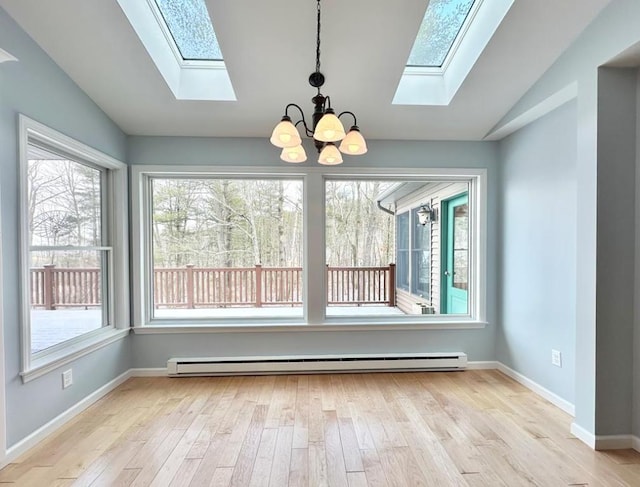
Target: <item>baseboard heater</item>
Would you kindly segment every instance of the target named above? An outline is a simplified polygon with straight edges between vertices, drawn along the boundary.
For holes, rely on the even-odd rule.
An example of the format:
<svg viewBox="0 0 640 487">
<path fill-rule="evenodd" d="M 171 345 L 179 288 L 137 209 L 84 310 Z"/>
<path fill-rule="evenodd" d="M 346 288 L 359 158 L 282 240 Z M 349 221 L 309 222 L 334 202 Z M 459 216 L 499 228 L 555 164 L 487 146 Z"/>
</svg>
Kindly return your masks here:
<svg viewBox="0 0 640 487">
<path fill-rule="evenodd" d="M 391 354 L 292 356 L 221 357 L 199 358 L 170 358 L 167 363 L 168 376 L 184 376 L 256 375 L 261 374 L 342 372 L 359 372 L 392 370 L 397 371 L 423 371 L 434 370 L 449 371 L 465 369 L 467 364 L 466 353 L 451 353 Z"/>
</svg>

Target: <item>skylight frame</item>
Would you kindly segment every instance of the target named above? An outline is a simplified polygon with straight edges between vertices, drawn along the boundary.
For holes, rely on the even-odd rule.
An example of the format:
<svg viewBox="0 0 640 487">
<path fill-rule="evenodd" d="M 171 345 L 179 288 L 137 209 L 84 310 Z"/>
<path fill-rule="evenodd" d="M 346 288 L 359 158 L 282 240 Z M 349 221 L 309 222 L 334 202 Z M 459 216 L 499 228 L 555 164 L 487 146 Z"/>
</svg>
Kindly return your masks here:
<svg viewBox="0 0 640 487">
<path fill-rule="evenodd" d="M 224 58 L 219 60 L 207 60 L 185 59 L 182 54 L 164 16 L 156 0 L 147 0 L 147 3 L 157 23 L 160 28 L 171 51 L 172 52 L 181 68 L 225 68 Z M 222 51 L 220 47 L 220 51 L 222 55 Z M 212 23 L 211 19 L 208 20 Z"/>
<path fill-rule="evenodd" d="M 473 16 L 469 16 L 464 27 L 463 35 L 459 35 L 454 46 L 444 64 L 442 68 L 415 67 L 411 68 L 405 66 L 404 70 L 392 101 L 393 105 L 445 106 L 450 104 L 453 99 L 507 14 L 513 6 L 516 0 L 491 0 L 490 2 L 479 0 Z"/>
<path fill-rule="evenodd" d="M 237 97 L 224 61 L 185 61 L 174 46 L 173 40 L 165 30 L 165 23 L 158 20 L 159 13 L 154 7 L 155 2 L 138 0 L 115 0 L 124 13 L 158 71 L 176 100 L 237 101 Z"/>
<path fill-rule="evenodd" d="M 454 58 L 458 49 L 475 18 L 484 0 L 474 0 L 470 9 L 464 20 L 441 65 L 439 66 L 416 65 L 406 64 L 405 67 L 405 74 L 429 74 L 440 75 L 444 74 L 446 70 Z M 417 35 L 414 41 L 414 46 L 417 39 Z"/>
</svg>

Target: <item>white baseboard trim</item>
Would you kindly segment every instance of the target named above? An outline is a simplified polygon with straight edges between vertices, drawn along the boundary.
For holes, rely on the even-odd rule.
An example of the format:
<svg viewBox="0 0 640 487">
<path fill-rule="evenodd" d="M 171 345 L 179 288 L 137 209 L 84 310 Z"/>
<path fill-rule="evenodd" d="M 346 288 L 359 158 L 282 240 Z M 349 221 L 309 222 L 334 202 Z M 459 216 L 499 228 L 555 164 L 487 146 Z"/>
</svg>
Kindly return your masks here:
<svg viewBox="0 0 640 487">
<path fill-rule="evenodd" d="M 110 392 L 126 381 L 131 377 L 131 369 L 123 373 L 95 391 L 47 423 L 11 447 L 7 451 L 0 468 L 8 464 L 53 433 L 69 421 Z"/>
<path fill-rule="evenodd" d="M 596 435 L 596 443 L 595 450 L 605 450 L 628 449 L 632 448 L 633 442 L 633 435 Z"/>
<path fill-rule="evenodd" d="M 133 368 L 129 370 L 130 376 L 133 377 L 163 377 L 168 375 L 166 367 L 161 368 Z"/>
<path fill-rule="evenodd" d="M 595 450 L 608 450 L 627 449 L 631 449 L 640 442 L 639 438 L 629 434 L 630 435 L 596 435 L 595 440 Z"/>
<path fill-rule="evenodd" d="M 467 363 L 467 369 L 472 370 L 489 370 L 498 369 L 499 362 L 495 361 L 472 361 Z"/>
<path fill-rule="evenodd" d="M 593 449 L 595 449 L 596 445 L 596 437 L 591 433 L 580 426 L 574 422 L 572 422 L 570 429 L 571 434 Z"/>
<path fill-rule="evenodd" d="M 572 416 L 575 416 L 575 406 L 571 403 L 532 380 L 507 366 L 499 362 L 497 369 L 547 400 L 564 411 Z"/>
</svg>

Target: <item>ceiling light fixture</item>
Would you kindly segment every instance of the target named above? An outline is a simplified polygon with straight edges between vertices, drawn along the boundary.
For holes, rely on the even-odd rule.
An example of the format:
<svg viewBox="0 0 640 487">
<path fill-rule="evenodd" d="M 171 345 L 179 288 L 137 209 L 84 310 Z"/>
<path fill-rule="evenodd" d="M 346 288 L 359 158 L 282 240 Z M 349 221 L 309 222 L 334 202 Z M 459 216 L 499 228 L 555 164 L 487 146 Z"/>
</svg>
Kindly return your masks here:
<svg viewBox="0 0 640 487">
<path fill-rule="evenodd" d="M 309 77 L 309 83 L 312 87 L 317 88 L 317 95 L 313 97 L 314 111 L 312 118 L 312 129 L 307 124 L 303 111 L 299 105 L 291 103 L 286 106 L 284 116 L 274 129 L 270 140 L 273 145 L 283 149 L 280 158 L 285 161 L 293 163 L 304 162 L 307 158 L 297 126 L 302 123 L 306 137 L 312 137 L 316 148 L 320 155 L 318 160 L 319 164 L 335 165 L 343 162 L 341 153 L 349 155 L 360 155 L 367 152 L 367 145 L 359 129 L 355 115 L 349 111 L 343 111 L 337 116 L 331 106 L 330 96 L 321 95 L 320 90 L 325 81 L 325 77 L 320 71 L 320 45 L 321 13 L 320 0 L 317 0 L 317 32 L 316 55 L 316 70 Z M 347 134 L 340 120 L 343 115 L 350 115 L 353 119 L 353 124 Z M 290 107 L 297 107 L 302 118 L 294 124 L 288 113 Z M 341 140 L 340 146 L 335 145 Z"/>
</svg>

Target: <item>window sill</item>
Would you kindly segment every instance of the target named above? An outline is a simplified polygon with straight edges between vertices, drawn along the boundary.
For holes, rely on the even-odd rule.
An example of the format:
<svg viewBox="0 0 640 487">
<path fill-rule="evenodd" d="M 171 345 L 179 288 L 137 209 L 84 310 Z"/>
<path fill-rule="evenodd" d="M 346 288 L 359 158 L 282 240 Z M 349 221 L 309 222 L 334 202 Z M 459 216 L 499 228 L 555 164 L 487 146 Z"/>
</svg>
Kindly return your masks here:
<svg viewBox="0 0 640 487">
<path fill-rule="evenodd" d="M 130 332 L 130 328 L 124 329 L 110 329 L 73 344 L 57 352 L 39 358 L 32 361 L 30 368 L 20 373 L 23 383 L 27 383 L 79 358 L 90 353 L 126 337 Z"/>
<path fill-rule="evenodd" d="M 231 325 L 227 324 L 188 324 L 148 325 L 133 327 L 134 333 L 144 335 L 160 334 L 223 333 L 262 332 L 307 332 L 330 331 L 391 331 L 432 330 L 457 330 L 482 329 L 487 326 L 488 322 L 473 320 L 459 320 L 455 321 L 441 321 L 402 323 L 378 323 L 380 324 L 349 322 L 328 322 L 322 325 L 294 324 L 268 324 L 248 323 Z"/>
</svg>

